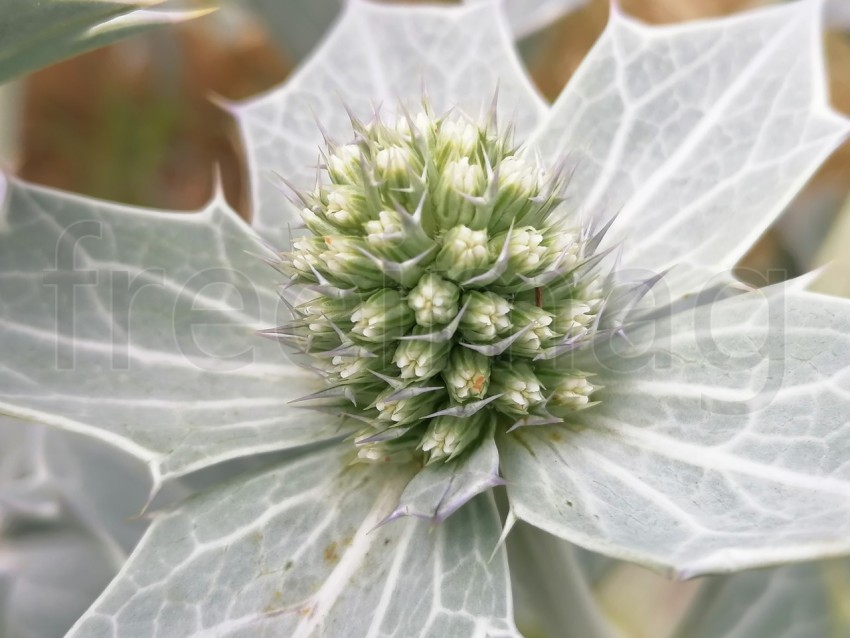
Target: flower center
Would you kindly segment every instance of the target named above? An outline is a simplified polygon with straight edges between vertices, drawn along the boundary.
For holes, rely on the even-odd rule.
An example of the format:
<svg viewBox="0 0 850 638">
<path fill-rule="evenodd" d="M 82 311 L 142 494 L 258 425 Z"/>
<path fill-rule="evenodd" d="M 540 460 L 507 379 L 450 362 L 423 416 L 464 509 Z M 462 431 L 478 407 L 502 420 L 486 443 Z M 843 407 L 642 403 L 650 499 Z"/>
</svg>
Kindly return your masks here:
<svg viewBox="0 0 850 638">
<path fill-rule="evenodd" d="M 570 368 L 564 355 L 592 339 L 603 302 L 602 281 L 587 238 L 562 205 L 563 174 L 548 175 L 537 163 L 514 148 L 508 135 L 499 132 L 492 121 L 477 122 L 458 115 L 435 117 L 428 108 L 417 117 L 388 124 L 377 118 L 369 124 L 354 122 L 355 141 L 344 145 L 329 143 L 324 156 L 327 178 L 313 192 L 302 194 L 302 217 L 309 234 L 296 240 L 291 251 L 281 254 L 281 270 L 291 278 L 287 289 L 313 295 L 309 302 L 294 306 L 294 318 L 275 332 L 309 361 L 327 380 L 326 403 L 367 423 L 355 440 L 361 460 L 408 460 L 423 453 L 429 462 L 452 459 L 474 446 L 495 422 L 502 427 L 562 421 L 572 412 L 592 406 L 595 387 L 583 372 Z"/>
</svg>

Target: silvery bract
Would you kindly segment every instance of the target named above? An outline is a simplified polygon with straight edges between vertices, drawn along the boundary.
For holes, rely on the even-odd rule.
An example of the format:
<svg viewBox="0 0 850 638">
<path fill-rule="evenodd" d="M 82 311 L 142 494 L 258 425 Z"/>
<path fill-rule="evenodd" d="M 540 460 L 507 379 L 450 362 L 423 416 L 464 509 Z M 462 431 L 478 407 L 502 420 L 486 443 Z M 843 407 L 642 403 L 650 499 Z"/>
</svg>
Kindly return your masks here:
<svg viewBox="0 0 850 638">
<path fill-rule="evenodd" d="M 830 110 L 825 96 L 818 2 L 801 2 L 722 20 L 670 27 L 646 27 L 614 11 L 609 27 L 552 108 L 535 94 L 514 55 L 509 31 L 495 3 L 415 9 L 351 1 L 323 46 L 282 89 L 232 108 L 243 129 L 253 180 L 255 235 L 217 195 L 203 212 L 179 216 L 85 200 L 8 180 L 0 229 L 3 413 L 98 438 L 147 464 L 156 489 L 199 468 L 261 452 L 291 449 L 290 461 L 217 486 L 156 519 L 118 576 L 70 633 L 74 636 L 164 635 L 515 636 L 512 599 L 501 521 L 490 486 L 507 483 L 508 516 L 595 551 L 688 576 L 837 555 L 850 550 L 847 364 L 850 359 L 850 303 L 805 292 L 803 281 L 745 293 L 726 274 L 848 131 L 848 123 Z M 306 327 L 327 340 L 318 352 L 346 358 L 358 347 L 458 324 L 450 349 L 408 347 L 371 372 L 336 368 L 331 388 L 343 391 L 320 410 L 292 407 L 294 398 L 328 398 L 326 381 L 289 360 L 277 341 L 258 339 L 255 331 L 284 326 L 285 337 L 308 338 L 278 299 L 281 278 L 269 261 L 326 304 Z M 374 428 L 385 411 L 390 428 L 431 419 L 406 451 L 434 456 L 429 464 L 379 462 L 387 455 L 358 454 L 364 425 Z M 492 227 L 475 214 L 495 202 L 516 167 L 533 166 L 556 178 L 540 191 L 509 198 L 523 224 Z M 453 431 L 438 413 L 493 398 L 522 397 L 477 428 L 474 442 Z M 439 201 L 459 216 L 439 232 L 426 225 L 420 203 Z M 506 538 L 517 573 L 533 558 L 519 534 L 542 534 L 524 526 Z M 393 253 L 388 237 L 435 242 L 434 257 Z M 453 121 L 451 169 L 435 160 L 439 128 Z M 563 263 L 568 257 L 591 267 L 604 304 Z M 558 237 L 550 222 L 565 219 L 578 247 L 539 252 Z M 436 378 L 442 403 L 424 413 L 400 400 L 422 397 Z M 559 573 L 551 587 L 581 588 L 576 568 Z M 283 175 L 302 197 L 287 201 L 272 174 Z M 536 367 L 548 351 L 565 364 L 546 374 Z M 363 231 L 329 234 L 320 224 L 361 224 Z M 328 185 L 356 187 L 347 201 L 329 197 Z M 552 286 L 569 287 L 554 308 L 544 306 Z M 506 125 L 513 126 L 516 146 L 500 146 Z M 559 265 L 539 273 L 530 255 Z M 375 392 L 361 413 L 349 401 Z M 397 161 L 401 146 L 425 153 Z M 383 395 L 372 377 L 402 395 Z M 574 618 L 596 632 L 597 618 Z M 491 108 L 501 124 L 486 128 Z M 316 163 L 327 166 L 316 187 Z"/>
</svg>

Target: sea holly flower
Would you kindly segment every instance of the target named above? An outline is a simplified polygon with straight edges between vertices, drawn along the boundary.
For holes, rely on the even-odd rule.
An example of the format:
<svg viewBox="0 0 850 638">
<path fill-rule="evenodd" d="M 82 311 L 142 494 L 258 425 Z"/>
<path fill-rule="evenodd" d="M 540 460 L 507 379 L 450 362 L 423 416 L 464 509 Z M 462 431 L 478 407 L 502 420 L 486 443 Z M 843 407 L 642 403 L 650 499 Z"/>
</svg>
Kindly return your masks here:
<svg viewBox="0 0 850 638">
<path fill-rule="evenodd" d="M 724 274 L 847 132 L 848 124 L 825 106 L 817 2 L 805 2 L 688 26 L 648 28 L 614 11 L 606 32 L 558 101 L 547 109 L 522 75 L 496 4 L 412 9 L 352 2 L 316 56 L 283 89 L 233 108 L 243 127 L 254 179 L 254 226 L 272 248 L 259 260 L 256 237 L 217 196 L 202 213 L 177 217 L 71 197 L 9 180 L 0 230 L 3 318 L 2 412 L 99 438 L 148 463 L 156 487 L 204 466 L 265 451 L 291 450 L 287 461 L 217 486 L 157 519 L 118 577 L 70 635 L 172 634 L 389 635 L 515 635 L 501 521 L 490 487 L 506 484 L 509 524 L 517 519 L 598 552 L 691 576 L 848 552 L 846 370 L 850 356 L 848 303 L 808 293 L 798 283 L 733 295 Z M 298 194 L 294 206 L 265 177 L 282 173 Z M 509 114 L 513 138 L 488 116 L 498 86 L 495 114 Z M 279 270 L 293 299 L 278 301 Z M 326 171 L 315 184 L 316 158 Z"/>
</svg>

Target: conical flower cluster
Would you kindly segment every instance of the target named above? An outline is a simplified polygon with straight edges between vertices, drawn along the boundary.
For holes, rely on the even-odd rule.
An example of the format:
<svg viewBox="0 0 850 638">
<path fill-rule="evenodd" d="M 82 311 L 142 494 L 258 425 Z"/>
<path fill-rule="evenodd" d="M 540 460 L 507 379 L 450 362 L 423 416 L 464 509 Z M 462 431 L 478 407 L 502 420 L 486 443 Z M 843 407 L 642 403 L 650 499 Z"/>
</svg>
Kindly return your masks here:
<svg viewBox="0 0 850 638">
<path fill-rule="evenodd" d="M 536 161 L 512 146 L 510 132 L 499 131 L 494 116 L 479 122 L 457 113 L 436 118 L 427 107 L 418 115 L 386 123 L 377 116 L 369 124 L 354 120 L 354 141 L 343 145 L 328 141 L 324 159 L 325 177 L 312 192 L 299 194 L 306 234 L 294 240 L 292 250 L 281 255 L 280 269 L 290 278 L 286 290 L 310 301 L 292 305 L 294 320 L 270 332 L 294 347 L 328 381 L 328 389 L 309 399 L 367 422 L 356 439 L 361 460 L 406 460 L 423 452 L 429 461 L 454 459 L 481 438 L 493 422 L 504 428 L 559 421 L 592 404 L 595 388 L 584 372 L 570 368 L 565 355 L 593 337 L 603 305 L 604 286 L 595 249 L 597 238 L 582 230 L 562 203 L 564 176 L 557 170 L 548 175 Z"/>
</svg>

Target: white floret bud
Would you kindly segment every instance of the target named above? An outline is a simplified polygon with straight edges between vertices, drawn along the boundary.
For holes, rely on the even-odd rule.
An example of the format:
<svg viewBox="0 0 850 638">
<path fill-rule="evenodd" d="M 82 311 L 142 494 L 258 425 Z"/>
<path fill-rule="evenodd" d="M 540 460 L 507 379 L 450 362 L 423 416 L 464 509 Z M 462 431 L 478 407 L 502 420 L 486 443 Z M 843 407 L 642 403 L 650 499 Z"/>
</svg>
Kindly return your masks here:
<svg viewBox="0 0 850 638">
<path fill-rule="evenodd" d="M 429 392 L 419 393 L 400 391 L 390 387 L 375 400 L 375 407 L 379 413 L 378 420 L 396 425 L 401 425 L 413 422 L 435 411 L 438 403 L 444 397 L 438 392 Z M 416 386 L 408 386 L 407 390 L 416 389 Z"/>
<path fill-rule="evenodd" d="M 399 214 L 395 211 L 385 210 L 378 213 L 378 218 L 367 221 L 364 225 L 364 229 L 367 234 L 367 241 L 371 244 L 376 244 L 384 241 L 387 236 L 400 235 L 402 230 Z"/>
<path fill-rule="evenodd" d="M 530 198 L 538 195 L 544 178 L 543 174 L 538 166 L 515 156 L 508 156 L 498 166 L 500 187 L 504 189 L 513 189 L 518 197 Z"/>
<path fill-rule="evenodd" d="M 474 343 L 490 342 L 510 331 L 512 325 L 510 319 L 511 304 L 502 297 L 494 293 L 474 291 L 465 295 L 464 302 L 467 306 L 466 311 L 460 321 L 460 330 L 464 338 Z"/>
<path fill-rule="evenodd" d="M 412 230 L 404 225 L 401 215 L 407 213 L 391 210 L 381 210 L 376 218 L 364 223 L 363 228 L 366 233 L 366 240 L 370 247 L 377 253 L 398 262 L 403 262 L 430 250 L 434 244 L 433 240 L 419 227 Z"/>
<path fill-rule="evenodd" d="M 429 463 L 451 459 L 457 456 L 470 446 L 481 433 L 487 421 L 486 412 L 482 411 L 470 417 L 441 416 L 431 420 L 420 444 L 420 448 L 429 455 Z"/>
<path fill-rule="evenodd" d="M 469 158 L 464 156 L 456 160 L 449 161 L 441 172 L 434 194 L 434 210 L 439 228 L 444 229 L 459 225 L 475 228 L 485 228 L 487 224 L 484 207 L 478 205 L 468 198 L 480 196 L 484 192 L 487 183 L 482 167 L 476 163 L 470 163 Z"/>
<path fill-rule="evenodd" d="M 464 347 L 455 347 L 450 355 L 448 367 L 443 372 L 443 378 L 450 396 L 459 403 L 474 399 L 481 399 L 485 397 L 489 386 L 491 361 L 490 357 Z"/>
<path fill-rule="evenodd" d="M 347 381 L 352 382 L 359 379 L 369 379 L 371 376 L 369 372 L 375 364 L 376 360 L 375 358 L 352 355 L 336 355 L 331 360 L 331 365 L 328 369 L 328 372 L 339 381 Z"/>
<path fill-rule="evenodd" d="M 356 443 L 357 449 L 357 461 L 369 463 L 409 463 L 415 460 L 416 447 L 417 443 L 415 439 L 380 441 Z M 367 438 L 375 432 L 365 431 L 356 438 Z"/>
<path fill-rule="evenodd" d="M 508 262 L 508 273 L 515 274 L 529 275 L 540 270 L 544 264 L 544 260 L 549 251 L 544 244 L 544 234 L 535 228 L 527 226 L 500 233 L 493 237 L 490 242 L 490 253 L 493 260 L 498 259 L 502 252 L 506 239 L 508 243 L 507 254 Z"/>
<path fill-rule="evenodd" d="M 326 191 L 324 215 L 327 221 L 339 228 L 353 231 L 359 229 L 360 225 L 369 218 L 368 206 L 363 195 L 348 187 L 336 187 Z"/>
<path fill-rule="evenodd" d="M 302 275 L 311 281 L 315 279 L 314 269 L 320 268 L 322 263 L 320 258 L 324 248 L 324 243 L 321 238 L 313 237 L 302 237 L 293 241 L 293 249 L 288 255 L 288 259 L 285 263 L 294 274 Z"/>
<path fill-rule="evenodd" d="M 366 247 L 362 240 L 348 237 L 326 236 L 323 239 L 326 249 L 320 256 L 321 264 L 320 271 L 334 280 L 355 286 L 362 290 L 368 290 L 382 287 L 386 281 L 386 277 L 374 261 L 362 252 Z"/>
<path fill-rule="evenodd" d="M 445 182 L 458 192 L 471 195 L 479 194 L 485 183 L 485 178 L 483 169 L 476 163 L 470 163 L 469 158 L 464 156 L 457 160 L 448 163 L 441 175 Z"/>
<path fill-rule="evenodd" d="M 559 335 L 552 329 L 553 319 L 552 314 L 528 302 L 515 302 L 511 317 L 511 321 L 514 331 L 527 330 L 511 345 L 511 352 L 517 355 L 530 357 L 541 353 L 546 345 Z"/>
<path fill-rule="evenodd" d="M 357 144 L 347 144 L 334 148 L 332 153 L 327 157 L 327 171 L 333 182 L 337 184 L 354 184 L 358 183 L 362 180 L 361 149 Z"/>
<path fill-rule="evenodd" d="M 437 136 L 437 159 L 438 165 L 444 165 L 445 161 L 460 157 L 471 157 L 476 153 L 480 137 L 479 128 L 472 123 L 460 118 L 446 118 L 440 124 Z"/>
<path fill-rule="evenodd" d="M 388 127 L 409 141 L 413 140 L 416 135 L 428 136 L 433 130 L 433 120 L 424 112 L 420 112 L 411 118 L 415 130 L 411 130 L 411 120 L 407 117 L 399 117 L 387 125 Z"/>
<path fill-rule="evenodd" d="M 592 393 L 599 388 L 588 381 L 586 376 L 573 374 L 562 376 L 554 387 L 548 405 L 553 414 L 563 416 L 570 412 L 584 409 L 592 405 L 591 398 Z"/>
<path fill-rule="evenodd" d="M 577 233 L 566 231 L 549 230 L 545 232 L 542 244 L 546 251 L 542 264 L 544 268 L 555 264 L 560 271 L 565 272 L 572 270 L 578 264 L 581 257 L 582 245 Z"/>
<path fill-rule="evenodd" d="M 568 299 L 558 304 L 554 311 L 554 319 L 552 327 L 557 333 L 569 339 L 581 337 L 588 333 L 589 330 L 595 320 L 595 316 L 590 306 L 581 300 L 573 299 Z"/>
<path fill-rule="evenodd" d="M 375 156 L 374 164 L 376 176 L 380 182 L 384 183 L 391 188 L 404 188 L 409 186 L 411 171 L 415 170 L 416 163 L 409 149 L 401 146 L 389 146 L 378 151 Z"/>
<path fill-rule="evenodd" d="M 324 211 L 320 214 L 309 208 L 303 208 L 299 214 L 306 228 L 310 230 L 315 235 L 330 235 L 340 233 L 340 228 L 330 223 L 324 216 Z"/>
<path fill-rule="evenodd" d="M 377 219 L 373 219 L 365 223 L 363 227 L 366 233 L 366 240 L 370 247 L 378 254 L 394 259 L 403 261 L 405 256 L 403 252 L 404 236 L 399 213 L 395 211 L 383 210 L 378 215 Z"/>
<path fill-rule="evenodd" d="M 340 346 L 340 326 L 345 326 L 350 316 L 353 306 L 357 303 L 356 299 L 333 299 L 318 297 L 297 307 L 294 313 L 295 319 L 282 327 L 286 330 L 285 334 L 300 338 L 306 349 L 313 350 L 326 351 Z"/>
<path fill-rule="evenodd" d="M 403 300 L 399 292 L 393 289 L 384 289 L 371 296 L 352 313 L 350 320 L 354 325 L 351 332 L 367 342 L 384 343 L 404 335 L 414 325 L 414 314 Z"/>
<path fill-rule="evenodd" d="M 441 341 L 432 341 L 416 339 L 409 339 L 400 342 L 393 356 L 393 362 L 398 368 L 400 372 L 399 376 L 403 379 L 427 379 L 434 376 L 442 371 L 446 364 L 452 344 L 451 340 Z"/>
<path fill-rule="evenodd" d="M 487 269 L 490 264 L 487 232 L 483 230 L 473 230 L 465 226 L 461 225 L 452 228 L 446 233 L 443 239 L 443 246 L 437 256 L 435 265 L 438 270 L 445 273 L 446 277 L 451 280 L 460 282 Z"/>
<path fill-rule="evenodd" d="M 491 374 L 491 395 L 500 394 L 502 395 L 493 402 L 504 412 L 518 416 L 527 415 L 531 409 L 543 403 L 542 384 L 535 374 L 531 366 L 523 362 L 514 361 L 494 365 Z"/>
<path fill-rule="evenodd" d="M 410 291 L 407 301 L 408 307 L 414 311 L 416 324 L 427 327 L 449 323 L 458 314 L 460 292 L 459 287 L 431 272 L 422 277 L 414 288 Z"/>
<path fill-rule="evenodd" d="M 512 223 L 519 223 L 525 218 L 527 214 L 536 208 L 532 200 L 540 195 L 541 185 L 544 179 L 544 175 L 538 166 L 534 163 L 515 156 L 510 156 L 503 159 L 497 166 L 495 170 L 498 177 L 498 192 L 489 223 L 489 228 L 494 232 L 507 229 Z"/>
</svg>

